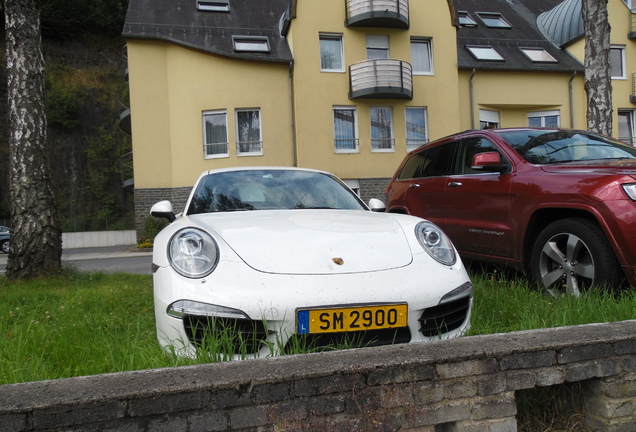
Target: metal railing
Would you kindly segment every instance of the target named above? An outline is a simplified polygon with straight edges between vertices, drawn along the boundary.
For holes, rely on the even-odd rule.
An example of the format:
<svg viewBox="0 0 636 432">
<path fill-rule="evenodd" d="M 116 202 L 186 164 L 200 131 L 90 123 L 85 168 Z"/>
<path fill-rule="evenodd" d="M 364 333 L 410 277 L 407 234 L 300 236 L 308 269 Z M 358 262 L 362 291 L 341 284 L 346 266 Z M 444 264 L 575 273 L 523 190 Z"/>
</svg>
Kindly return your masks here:
<svg viewBox="0 0 636 432">
<path fill-rule="evenodd" d="M 262 154 L 263 148 L 262 141 L 245 141 L 241 142 L 237 142 L 237 154 L 256 154 L 254 153 Z"/>
<path fill-rule="evenodd" d="M 353 152 L 358 151 L 358 144 L 359 140 L 352 138 L 344 138 L 340 139 L 334 139 L 334 145 L 335 151 L 344 152 Z"/>
<path fill-rule="evenodd" d="M 346 6 L 347 20 L 350 20 L 354 21 L 356 17 L 370 17 L 372 18 L 376 16 L 384 17 L 391 15 L 398 19 L 402 18 L 408 25 L 409 13 L 409 5 L 408 0 L 346 0 Z"/>
<path fill-rule="evenodd" d="M 229 143 L 225 142 L 226 143 L 220 143 L 204 144 L 203 153 L 204 151 L 204 157 L 219 155 L 227 155 L 229 152 L 228 148 Z"/>
<path fill-rule="evenodd" d="M 411 99 L 413 86 L 412 79 L 412 68 L 411 64 L 403 60 L 391 59 L 372 59 L 360 61 L 349 66 L 350 84 L 350 98 L 363 97 L 384 97 L 407 98 Z"/>
</svg>

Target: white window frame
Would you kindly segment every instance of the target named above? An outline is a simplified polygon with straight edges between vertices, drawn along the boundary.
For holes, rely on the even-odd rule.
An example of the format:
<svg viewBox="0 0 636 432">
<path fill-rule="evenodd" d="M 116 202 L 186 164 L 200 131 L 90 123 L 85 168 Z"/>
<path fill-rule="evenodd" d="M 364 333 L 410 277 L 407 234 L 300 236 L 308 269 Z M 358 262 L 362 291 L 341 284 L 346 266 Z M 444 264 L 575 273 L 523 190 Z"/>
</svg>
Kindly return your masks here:
<svg viewBox="0 0 636 432">
<path fill-rule="evenodd" d="M 393 111 L 392 107 L 388 106 L 370 106 L 369 110 L 371 149 L 372 153 L 388 153 L 395 152 L 395 145 Z M 371 120 L 373 116 L 372 113 L 380 110 L 388 113 L 388 117 L 389 137 L 374 137 L 374 128 Z"/>
<path fill-rule="evenodd" d="M 204 159 L 224 158 L 229 157 L 228 126 L 227 110 L 211 110 L 202 112 L 203 152 Z M 224 121 L 226 142 L 217 142 L 207 143 L 207 124 L 206 117 L 211 116 L 223 116 Z M 222 149 L 223 145 L 225 146 L 225 151 L 209 153 L 211 149 L 215 148 L 210 146 L 217 146 Z"/>
<path fill-rule="evenodd" d="M 480 125 L 480 129 L 484 129 L 485 127 L 492 128 L 499 128 L 501 124 L 500 121 L 500 113 L 497 111 L 482 109 L 480 109 L 479 112 Z"/>
<path fill-rule="evenodd" d="M 360 180 L 358 179 L 342 179 L 343 182 L 355 193 L 359 196 L 360 194 Z"/>
<path fill-rule="evenodd" d="M 271 50 L 267 36 L 255 36 L 233 35 L 232 39 L 234 51 L 239 52 L 270 52 Z"/>
<path fill-rule="evenodd" d="M 258 156 L 263 155 L 262 125 L 262 116 L 260 108 L 243 108 L 241 109 L 236 109 L 235 112 L 236 145 L 236 156 Z M 257 141 L 240 141 L 241 134 L 239 130 L 240 124 L 239 117 L 240 113 L 245 113 L 248 112 L 254 112 L 258 113 L 258 130 L 259 136 Z M 246 151 L 241 151 L 241 146 L 247 144 L 250 149 Z"/>
<path fill-rule="evenodd" d="M 357 108 L 354 106 L 333 106 L 332 110 L 334 125 L 333 123 L 334 143 L 334 153 L 359 153 L 358 121 L 357 114 Z M 336 125 L 336 111 L 352 111 L 353 119 L 353 132 L 354 136 L 351 138 L 338 138 L 337 134 Z M 354 148 L 338 148 L 338 140 L 353 140 L 354 144 Z"/>
<path fill-rule="evenodd" d="M 619 135 L 618 139 L 627 144 L 636 147 L 636 110 L 632 109 L 618 109 L 618 117 Z M 627 119 L 627 122 L 623 122 L 623 118 Z"/>
<path fill-rule="evenodd" d="M 390 59 L 390 40 L 388 35 L 366 35 L 366 47 L 367 59 Z"/>
<path fill-rule="evenodd" d="M 477 60 L 484 61 L 504 61 L 504 59 L 494 47 L 490 46 L 485 46 L 467 45 L 466 48 Z"/>
<path fill-rule="evenodd" d="M 535 63 L 554 63 L 558 62 L 552 55 L 542 48 L 519 48 L 526 57 L 530 60 Z"/>
<path fill-rule="evenodd" d="M 212 12 L 230 12 L 230 7 L 229 0 L 197 0 L 197 9 L 201 11 Z"/>
<path fill-rule="evenodd" d="M 611 45 L 610 50 L 610 58 L 611 78 L 613 79 L 622 80 L 627 79 L 626 68 L 626 47 L 623 45 Z M 620 74 L 616 74 L 612 65 L 612 55 L 616 56 L 617 54 L 620 55 L 620 62 L 621 62 L 620 66 L 621 70 L 620 69 Z"/>
<path fill-rule="evenodd" d="M 433 57 L 433 53 L 432 38 L 414 37 L 411 40 L 411 62 L 413 75 L 434 75 Z M 429 68 L 428 70 L 416 70 L 416 58 L 418 58 L 418 53 L 414 52 L 414 48 L 418 46 L 427 46 L 427 52 Z"/>
<path fill-rule="evenodd" d="M 405 125 L 406 147 L 406 151 L 408 152 L 417 148 L 429 142 L 429 132 L 427 115 L 428 113 L 427 107 L 405 107 Z M 424 138 L 417 138 L 409 137 L 409 133 L 410 129 L 408 123 L 408 119 L 409 117 L 408 112 L 410 111 L 422 111 L 423 115 Z"/>
<path fill-rule="evenodd" d="M 319 33 L 319 54 L 320 68 L 321 72 L 335 72 L 340 73 L 345 72 L 345 68 L 343 36 L 342 34 L 330 33 Z M 325 68 L 323 64 L 323 48 L 322 41 L 337 41 L 339 45 L 340 67 L 338 68 Z"/>
<path fill-rule="evenodd" d="M 489 28 L 502 28 L 500 29 L 512 28 L 512 25 L 505 19 L 501 13 L 493 12 L 476 12 L 476 14 L 481 21 Z"/>
<path fill-rule="evenodd" d="M 473 17 L 466 11 L 458 11 L 457 14 L 458 25 L 460 26 L 473 27 L 477 26 L 477 23 Z"/>
<path fill-rule="evenodd" d="M 530 118 L 540 118 L 540 124 L 532 127 L 560 127 L 561 121 L 560 110 L 548 110 L 546 111 L 540 111 L 528 112 L 527 116 L 528 120 L 528 124 L 530 127 Z M 557 117 L 557 125 L 546 125 L 546 118 L 555 116 Z"/>
</svg>

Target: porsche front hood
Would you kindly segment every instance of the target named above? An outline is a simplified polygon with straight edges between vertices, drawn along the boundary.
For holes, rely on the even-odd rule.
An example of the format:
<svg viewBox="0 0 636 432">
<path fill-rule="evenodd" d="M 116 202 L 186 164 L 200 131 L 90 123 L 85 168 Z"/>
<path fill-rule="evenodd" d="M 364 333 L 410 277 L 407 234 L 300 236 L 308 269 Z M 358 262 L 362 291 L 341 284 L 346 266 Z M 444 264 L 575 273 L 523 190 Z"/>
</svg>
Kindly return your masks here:
<svg viewBox="0 0 636 432">
<path fill-rule="evenodd" d="M 333 210 L 279 210 L 275 211 L 248 211 L 197 215 L 191 217 L 206 225 L 209 230 L 223 239 L 247 265 L 259 271 L 271 273 L 298 274 L 341 274 L 377 271 L 406 266 L 413 260 L 407 239 L 399 223 L 390 214 L 359 211 Z"/>
</svg>

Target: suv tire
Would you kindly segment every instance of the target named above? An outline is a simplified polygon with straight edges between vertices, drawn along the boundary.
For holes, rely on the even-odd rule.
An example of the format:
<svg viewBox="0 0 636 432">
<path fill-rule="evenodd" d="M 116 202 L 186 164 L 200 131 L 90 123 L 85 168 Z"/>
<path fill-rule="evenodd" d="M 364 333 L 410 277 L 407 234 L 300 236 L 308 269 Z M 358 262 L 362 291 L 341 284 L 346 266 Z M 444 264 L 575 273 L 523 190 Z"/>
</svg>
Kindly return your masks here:
<svg viewBox="0 0 636 432">
<path fill-rule="evenodd" d="M 612 288 L 618 287 L 623 279 L 623 275 L 614 253 L 604 233 L 595 222 L 581 218 L 567 218 L 553 222 L 541 231 L 533 247 L 531 257 L 531 269 L 533 278 L 543 291 L 556 297 L 565 294 L 572 295 L 577 297 L 591 287 Z"/>
</svg>

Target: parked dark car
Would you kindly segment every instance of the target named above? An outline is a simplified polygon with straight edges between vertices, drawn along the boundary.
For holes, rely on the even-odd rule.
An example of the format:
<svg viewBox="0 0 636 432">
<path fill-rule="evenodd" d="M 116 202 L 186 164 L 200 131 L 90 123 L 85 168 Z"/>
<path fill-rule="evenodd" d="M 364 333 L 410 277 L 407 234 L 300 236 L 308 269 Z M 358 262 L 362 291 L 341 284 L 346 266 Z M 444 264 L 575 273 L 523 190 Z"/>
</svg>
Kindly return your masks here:
<svg viewBox="0 0 636 432">
<path fill-rule="evenodd" d="M 517 128 L 467 131 L 432 142 L 409 153 L 405 158 L 387 187 L 387 211 L 406 213 L 425 218 L 440 226 L 449 236 L 463 257 L 489 262 L 506 264 L 523 271 L 528 271 L 544 290 L 554 295 L 565 293 L 577 295 L 590 286 L 621 286 L 625 281 L 636 288 L 636 149 L 611 138 L 580 130 Z"/>
<path fill-rule="evenodd" d="M 8 253 L 9 251 L 10 230 L 8 227 L 0 225 L 0 251 L 3 253 Z"/>
</svg>

